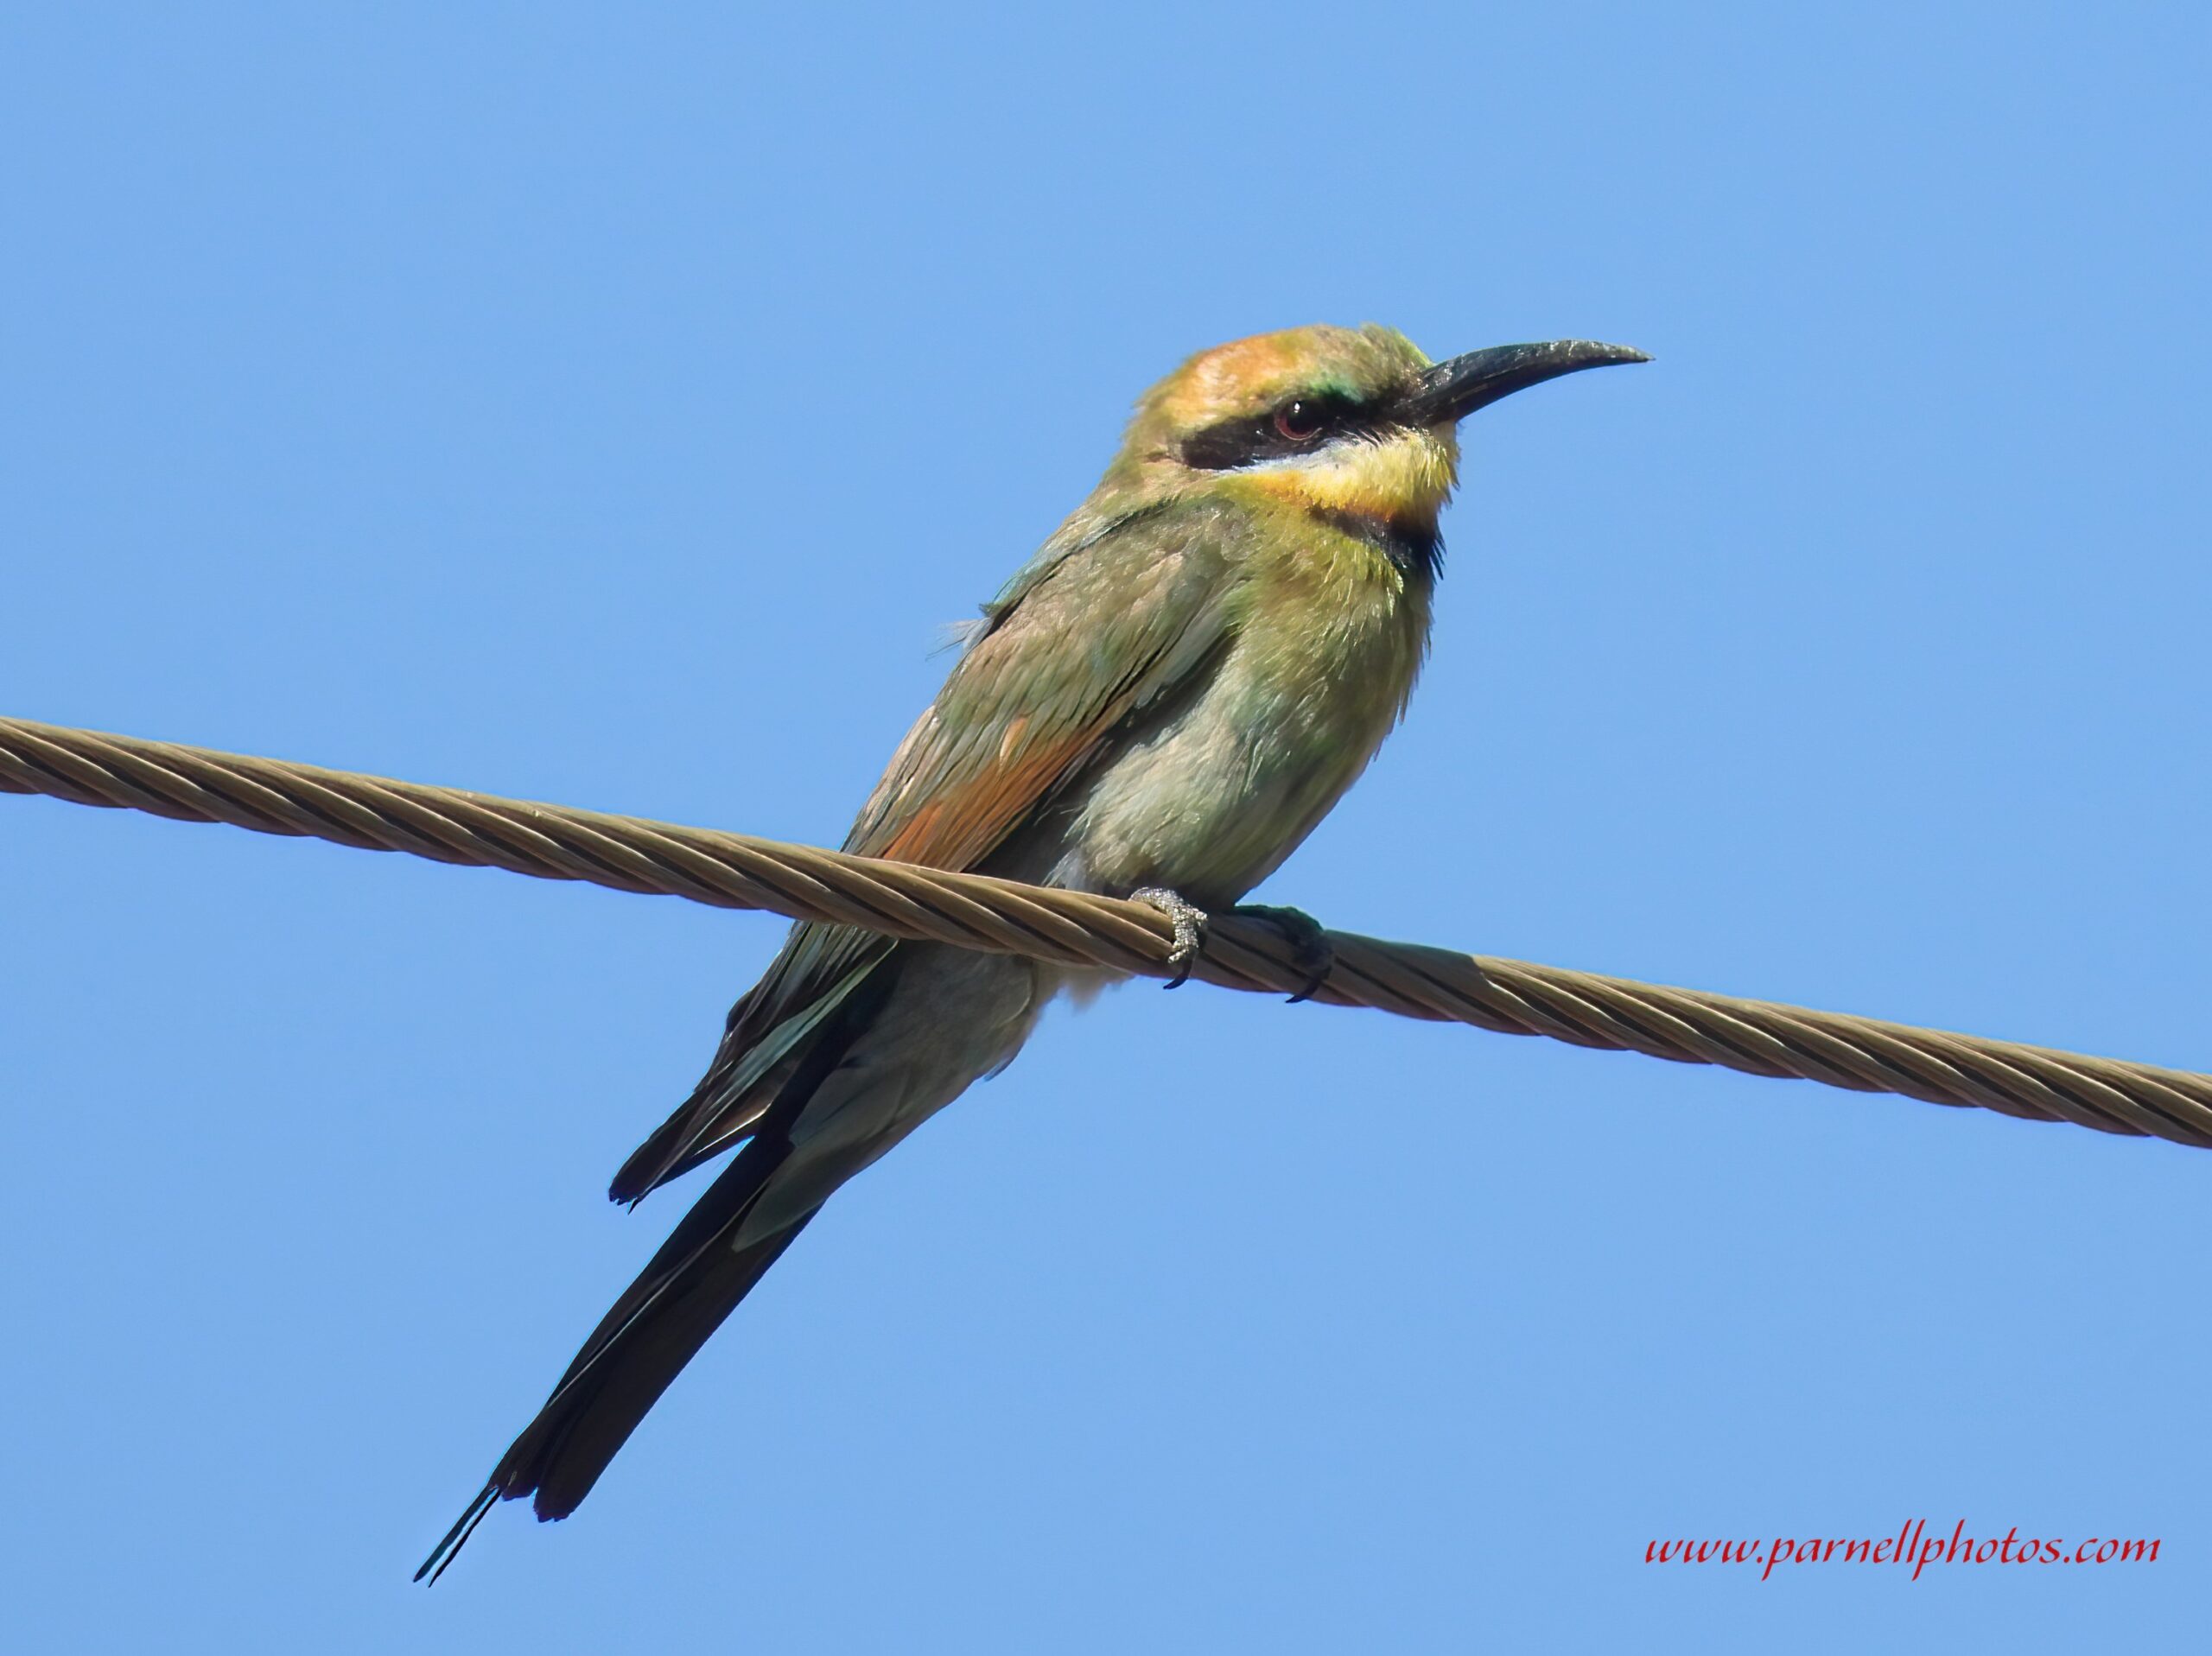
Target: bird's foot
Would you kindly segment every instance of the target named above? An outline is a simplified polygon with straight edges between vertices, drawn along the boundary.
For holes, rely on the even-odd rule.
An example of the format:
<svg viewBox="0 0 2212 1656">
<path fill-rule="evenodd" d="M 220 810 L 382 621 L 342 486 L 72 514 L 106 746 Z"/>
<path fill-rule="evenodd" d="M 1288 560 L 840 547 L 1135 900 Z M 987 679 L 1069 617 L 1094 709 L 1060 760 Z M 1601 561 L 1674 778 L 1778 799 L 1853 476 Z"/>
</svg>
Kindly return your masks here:
<svg viewBox="0 0 2212 1656">
<path fill-rule="evenodd" d="M 1162 887 L 1144 887 L 1130 893 L 1130 900 L 1151 906 L 1168 919 L 1173 929 L 1173 941 L 1167 962 L 1173 972 L 1164 987 L 1173 990 L 1188 980 L 1193 962 L 1204 940 L 1209 915 L 1173 891 Z"/>
<path fill-rule="evenodd" d="M 1303 987 L 1287 999 L 1293 1006 L 1308 999 L 1325 984 L 1333 968 L 1336 955 L 1322 925 L 1306 912 L 1294 907 L 1264 904 L 1243 904 L 1230 911 L 1236 916 L 1273 926 L 1288 943 L 1295 967 L 1306 974 Z"/>
</svg>

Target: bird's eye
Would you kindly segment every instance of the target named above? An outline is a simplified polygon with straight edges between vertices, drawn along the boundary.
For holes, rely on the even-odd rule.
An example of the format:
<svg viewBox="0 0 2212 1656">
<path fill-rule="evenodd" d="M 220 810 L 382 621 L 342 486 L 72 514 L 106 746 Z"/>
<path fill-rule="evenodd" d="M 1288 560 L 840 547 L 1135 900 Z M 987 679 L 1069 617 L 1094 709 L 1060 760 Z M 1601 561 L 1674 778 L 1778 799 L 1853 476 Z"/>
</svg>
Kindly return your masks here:
<svg viewBox="0 0 2212 1656">
<path fill-rule="evenodd" d="M 1307 442 L 1319 435 L 1329 422 L 1329 409 L 1323 403 L 1311 399 L 1296 399 L 1284 404 L 1274 414 L 1273 422 L 1276 432 L 1287 441 Z"/>
</svg>

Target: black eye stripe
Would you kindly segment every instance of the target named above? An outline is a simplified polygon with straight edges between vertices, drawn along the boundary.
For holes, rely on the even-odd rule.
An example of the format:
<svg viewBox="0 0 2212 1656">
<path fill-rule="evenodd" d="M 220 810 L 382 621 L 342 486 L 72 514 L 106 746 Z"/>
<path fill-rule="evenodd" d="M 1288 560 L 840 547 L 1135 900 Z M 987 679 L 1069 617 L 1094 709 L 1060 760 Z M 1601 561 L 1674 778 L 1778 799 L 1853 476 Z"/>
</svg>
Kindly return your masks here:
<svg viewBox="0 0 2212 1656">
<path fill-rule="evenodd" d="M 1179 452 L 1184 463 L 1196 469 L 1225 470 L 1313 452 L 1327 442 L 1349 435 L 1371 435 L 1379 427 L 1370 412 L 1341 397 L 1321 396 L 1288 399 L 1262 414 L 1221 422 L 1194 433 L 1182 443 Z M 1286 437 L 1277 425 L 1277 416 L 1294 403 L 1298 405 L 1300 426 L 1319 416 L 1319 422 L 1311 435 L 1298 438 Z"/>
</svg>

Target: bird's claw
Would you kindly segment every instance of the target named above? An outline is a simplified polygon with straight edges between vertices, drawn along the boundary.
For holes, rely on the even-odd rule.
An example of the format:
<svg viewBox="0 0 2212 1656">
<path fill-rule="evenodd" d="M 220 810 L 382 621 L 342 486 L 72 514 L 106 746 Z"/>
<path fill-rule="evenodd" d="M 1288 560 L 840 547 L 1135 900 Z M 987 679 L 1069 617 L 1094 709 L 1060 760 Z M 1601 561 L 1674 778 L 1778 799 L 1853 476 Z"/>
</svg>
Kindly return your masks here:
<svg viewBox="0 0 2212 1656">
<path fill-rule="evenodd" d="M 1167 963 L 1173 971 L 1164 987 L 1176 989 L 1188 980 L 1193 963 L 1202 944 L 1209 916 L 1175 891 L 1163 887 L 1147 887 L 1130 892 L 1130 900 L 1153 907 L 1168 919 L 1173 931 Z"/>
<path fill-rule="evenodd" d="M 1231 910 L 1232 915 L 1270 925 L 1282 936 L 1289 946 L 1294 965 L 1306 974 L 1303 987 L 1288 999 L 1287 1004 L 1298 1004 L 1312 998 L 1325 982 L 1333 969 L 1335 953 L 1321 924 L 1304 910 L 1294 907 L 1266 904 L 1244 904 Z"/>
</svg>

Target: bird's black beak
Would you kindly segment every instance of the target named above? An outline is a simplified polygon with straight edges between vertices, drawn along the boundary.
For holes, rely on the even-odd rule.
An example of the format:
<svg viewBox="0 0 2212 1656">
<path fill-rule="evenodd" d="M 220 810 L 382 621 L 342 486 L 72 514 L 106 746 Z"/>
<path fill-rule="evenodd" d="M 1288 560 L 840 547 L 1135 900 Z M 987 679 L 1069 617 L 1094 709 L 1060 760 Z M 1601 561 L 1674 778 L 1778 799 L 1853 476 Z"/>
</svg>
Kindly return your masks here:
<svg viewBox="0 0 2212 1656">
<path fill-rule="evenodd" d="M 1463 354 L 1433 365 L 1422 373 L 1415 389 L 1395 413 L 1406 426 L 1419 427 L 1451 423 L 1512 393 L 1559 376 L 1593 367 L 1650 360 L 1644 353 L 1629 347 L 1583 340 L 1562 340 L 1546 343 L 1504 346 Z"/>
</svg>

